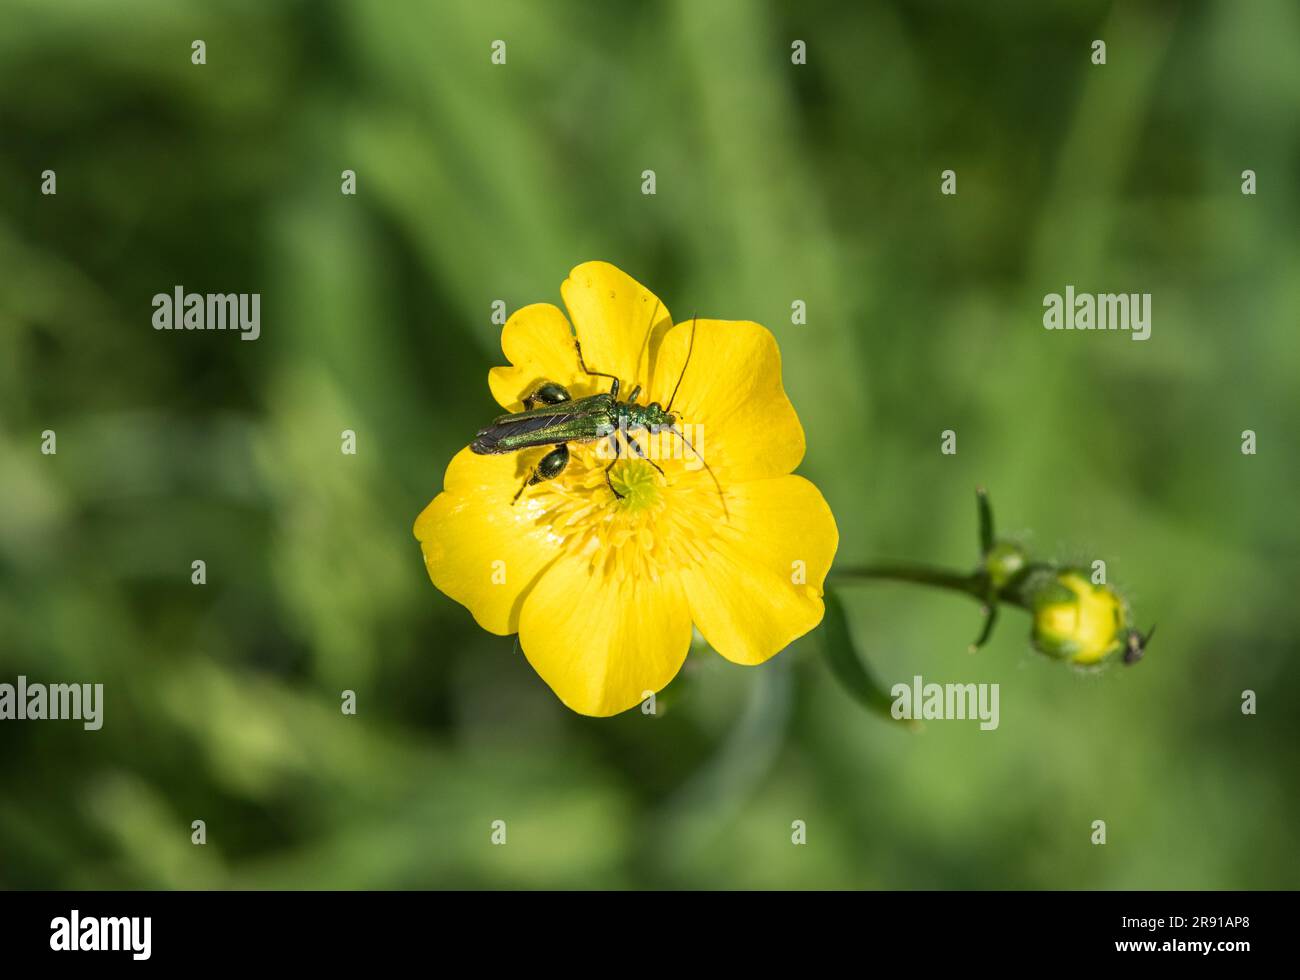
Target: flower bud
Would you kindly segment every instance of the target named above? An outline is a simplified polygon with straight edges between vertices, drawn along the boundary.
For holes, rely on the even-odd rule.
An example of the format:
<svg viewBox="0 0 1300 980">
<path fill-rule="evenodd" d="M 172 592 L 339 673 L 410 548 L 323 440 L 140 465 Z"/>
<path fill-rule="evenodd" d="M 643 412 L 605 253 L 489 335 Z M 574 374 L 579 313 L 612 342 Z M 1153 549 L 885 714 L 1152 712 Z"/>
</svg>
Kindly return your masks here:
<svg viewBox="0 0 1300 980">
<path fill-rule="evenodd" d="M 1129 612 L 1125 600 L 1107 585 L 1093 585 L 1085 575 L 1076 570 L 1067 569 L 1043 577 L 1035 585 L 1031 606 L 1034 615 L 1032 641 L 1037 649 L 1050 656 L 1083 666 L 1097 665 L 1130 646 Z"/>
<path fill-rule="evenodd" d="M 1010 582 L 1012 578 L 1023 570 L 1027 564 L 1026 553 L 1019 547 L 1009 542 L 998 542 L 990 548 L 984 557 L 984 568 L 989 576 L 992 587 L 996 590 L 1000 590 Z"/>
</svg>

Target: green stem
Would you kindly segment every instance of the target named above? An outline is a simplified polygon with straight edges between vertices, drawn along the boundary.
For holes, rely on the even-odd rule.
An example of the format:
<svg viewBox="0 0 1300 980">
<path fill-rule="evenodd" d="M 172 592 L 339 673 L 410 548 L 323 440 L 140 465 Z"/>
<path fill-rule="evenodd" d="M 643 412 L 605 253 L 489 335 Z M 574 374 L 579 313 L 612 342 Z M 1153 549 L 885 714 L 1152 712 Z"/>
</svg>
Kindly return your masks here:
<svg viewBox="0 0 1300 980">
<path fill-rule="evenodd" d="M 986 599 L 989 587 L 986 576 L 981 572 L 965 574 L 924 566 L 909 564 L 891 564 L 885 563 L 832 570 L 831 575 L 834 579 L 843 581 L 864 580 L 881 580 L 914 583 L 963 593 L 983 603 Z"/>
</svg>

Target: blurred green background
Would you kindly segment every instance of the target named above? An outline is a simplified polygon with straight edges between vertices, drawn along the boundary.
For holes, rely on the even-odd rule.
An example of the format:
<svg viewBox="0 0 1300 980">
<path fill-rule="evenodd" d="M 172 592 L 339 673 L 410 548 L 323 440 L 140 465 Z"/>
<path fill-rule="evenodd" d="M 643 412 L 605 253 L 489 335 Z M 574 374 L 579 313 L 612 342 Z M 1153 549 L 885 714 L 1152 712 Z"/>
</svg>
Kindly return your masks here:
<svg viewBox="0 0 1300 980">
<path fill-rule="evenodd" d="M 91 734 L 74 722 L 0 725 L 0 887 L 520 887 L 1295 888 L 1300 730 L 1296 394 L 1300 370 L 1300 8 L 1291 0 L 1203 3 L 924 3 L 242 2 L 0 0 L 0 681 L 104 682 L 105 726 Z M 1142 664 L 1085 676 L 1030 651 L 1026 616 L 1009 610 L 989 648 L 967 656 L 979 619 L 969 600 L 901 585 L 856 586 L 843 592 L 859 647 L 882 679 L 1000 683 L 1001 728 L 937 721 L 917 736 L 865 712 L 835 683 L 811 639 L 754 669 L 697 651 L 655 717 L 579 718 L 560 704 L 507 639 L 490 636 L 428 582 L 411 526 L 452 456 L 494 411 L 485 372 L 501 359 L 491 303 L 555 302 L 570 267 L 599 257 L 652 287 L 675 314 L 760 320 L 779 337 L 788 389 L 809 437 L 803 472 L 824 490 L 841 527 L 840 565 L 890 558 L 968 567 L 975 559 L 973 487 L 988 485 L 1001 523 L 1046 558 L 1104 560 L 1157 637 Z M 1065 288 L 1153 293 L 1153 337 L 1045 332 L 1041 298 Z M 149 299 L 174 287 L 262 294 L 262 337 L 153 331 Z M 957 171 L 958 195 L 939 195 L 940 171 Z M 339 713 L 342 689 L 358 692 L 358 716 Z M 339 453 L 343 428 L 358 432 L 358 455 Z M 58 196 L 39 194 L 44 169 L 57 170 Z M 1107 40 L 1108 64 L 1089 63 L 1092 39 Z M 57 431 L 57 456 L 39 454 L 42 430 Z M 189 584 L 193 559 L 207 561 L 208 585 Z M 1259 196 L 1239 192 L 1245 168 L 1258 172 Z M 343 169 L 357 171 L 357 196 L 339 194 Z M 1242 690 L 1258 692 L 1258 716 L 1240 713 Z M 946 428 L 959 433 L 955 458 L 938 452 Z M 206 820 L 209 844 L 190 844 L 192 820 Z M 508 821 L 508 846 L 488 842 L 496 819 Z M 1258 456 L 1240 453 L 1245 428 L 1258 432 Z M 808 64 L 790 64 L 792 40 L 807 41 Z M 657 195 L 640 194 L 642 170 L 657 171 Z M 807 822 L 807 846 L 791 845 L 791 821 Z M 190 64 L 192 40 L 207 42 L 207 65 Z M 1095 819 L 1107 821 L 1108 844 L 1089 843 Z M 489 63 L 495 39 L 507 41 L 507 65 Z M 791 324 L 792 300 L 807 302 L 807 324 Z"/>
</svg>

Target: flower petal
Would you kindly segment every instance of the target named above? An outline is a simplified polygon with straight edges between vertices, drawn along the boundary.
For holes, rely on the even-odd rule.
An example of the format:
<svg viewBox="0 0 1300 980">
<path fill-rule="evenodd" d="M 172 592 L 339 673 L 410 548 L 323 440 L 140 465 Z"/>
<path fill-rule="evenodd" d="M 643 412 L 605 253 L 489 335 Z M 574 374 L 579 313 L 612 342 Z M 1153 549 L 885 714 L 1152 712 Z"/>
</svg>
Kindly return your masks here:
<svg viewBox="0 0 1300 980">
<path fill-rule="evenodd" d="M 659 692 L 678 673 L 686 657 L 692 634 L 689 607 L 680 582 L 668 575 L 655 580 L 633 576 L 622 578 L 593 573 L 587 558 L 567 557 L 549 567 L 526 597 L 519 620 L 521 648 L 536 671 L 568 708 L 586 715 L 607 716 L 622 712 L 643 700 L 647 692 Z"/>
<path fill-rule="evenodd" d="M 626 385 L 640 383 L 647 386 L 657 340 L 671 327 L 671 318 L 667 309 L 656 296 L 621 270 L 609 263 L 596 261 L 576 266 L 560 288 L 582 346 L 583 357 L 589 370 L 615 375 Z M 608 379 L 592 379 L 605 381 L 598 390 L 608 390 Z"/>
<path fill-rule="evenodd" d="M 509 317 L 502 331 L 502 349 L 511 366 L 492 368 L 489 374 L 489 386 L 498 403 L 511 412 L 523 410 L 522 399 L 532 393 L 543 381 L 552 381 L 565 386 L 577 397 L 595 392 L 599 386 L 586 390 L 592 379 L 580 371 L 571 328 L 562 311 L 552 304 L 538 303 L 521 308 Z"/>
<path fill-rule="evenodd" d="M 436 588 L 468 608 L 481 627 L 503 636 L 517 631 L 522 599 L 542 571 L 561 554 L 547 528 L 534 520 L 532 507 L 525 498 L 513 507 L 510 502 L 538 455 L 527 452 L 505 455 L 478 455 L 465 448 L 453 458 L 445 474 L 444 489 L 415 520 L 414 534 L 420 541 L 428 573 Z"/>
<path fill-rule="evenodd" d="M 664 336 L 654 367 L 650 397 L 666 407 L 670 401 L 694 447 L 725 483 L 783 475 L 792 472 L 804 456 L 805 440 L 801 424 L 782 386 L 780 355 L 775 338 L 765 327 L 753 322 L 697 319 L 676 325 Z M 691 351 L 691 331 L 695 331 L 694 347 Z"/>
<path fill-rule="evenodd" d="M 832 513 L 817 488 L 802 477 L 791 475 L 733 485 L 729 490 L 731 520 L 714 544 L 708 561 L 680 572 L 695 623 L 713 648 L 729 660 L 746 666 L 761 663 L 816 626 L 823 617 L 822 587 L 838 545 L 838 533 Z"/>
</svg>

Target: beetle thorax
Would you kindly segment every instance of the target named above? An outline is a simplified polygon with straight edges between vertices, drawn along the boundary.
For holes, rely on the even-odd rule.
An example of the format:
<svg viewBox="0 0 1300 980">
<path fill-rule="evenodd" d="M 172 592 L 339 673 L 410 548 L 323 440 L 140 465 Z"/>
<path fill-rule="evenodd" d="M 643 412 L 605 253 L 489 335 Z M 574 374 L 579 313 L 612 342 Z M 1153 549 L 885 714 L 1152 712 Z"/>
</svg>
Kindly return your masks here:
<svg viewBox="0 0 1300 980">
<path fill-rule="evenodd" d="M 652 403 L 646 407 L 633 403 L 620 404 L 620 420 L 627 429 L 643 429 L 655 430 L 659 428 L 672 426 L 675 420 L 671 414 L 663 410 L 658 403 Z"/>
</svg>

